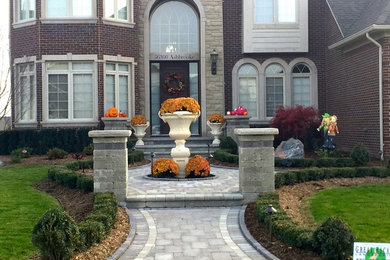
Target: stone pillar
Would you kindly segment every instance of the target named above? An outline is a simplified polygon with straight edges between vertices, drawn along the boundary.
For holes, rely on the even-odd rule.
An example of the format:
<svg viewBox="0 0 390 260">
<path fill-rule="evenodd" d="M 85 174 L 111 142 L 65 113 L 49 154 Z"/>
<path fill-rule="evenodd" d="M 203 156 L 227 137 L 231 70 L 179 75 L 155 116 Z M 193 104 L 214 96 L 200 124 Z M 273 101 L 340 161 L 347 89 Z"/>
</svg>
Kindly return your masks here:
<svg viewBox="0 0 390 260">
<path fill-rule="evenodd" d="M 94 164 L 94 192 L 113 192 L 119 202 L 124 202 L 126 198 L 128 186 L 128 157 L 127 142 L 128 138 L 131 134 L 131 130 L 97 130 L 89 132 L 89 137 L 93 138 L 94 148 L 93 156 Z"/>
<path fill-rule="evenodd" d="M 104 130 L 125 130 L 129 129 L 129 120 L 131 120 L 127 117 L 102 117 L 101 120 L 103 121 L 104 125 Z"/>
<path fill-rule="evenodd" d="M 279 131 L 275 128 L 246 128 L 242 129 L 235 129 L 234 132 L 238 138 L 239 154 L 239 190 L 243 195 L 245 204 L 252 202 L 255 202 L 259 193 L 271 192 L 275 191 L 274 165 L 274 150 L 273 145 L 274 135 L 277 135 Z"/>
<path fill-rule="evenodd" d="M 238 142 L 238 140 L 235 134 L 234 129 L 239 128 L 249 128 L 249 122 L 250 116 L 247 116 L 236 115 L 232 116 L 226 116 L 224 117 L 226 121 L 226 136 L 231 137 L 237 144 Z"/>
</svg>

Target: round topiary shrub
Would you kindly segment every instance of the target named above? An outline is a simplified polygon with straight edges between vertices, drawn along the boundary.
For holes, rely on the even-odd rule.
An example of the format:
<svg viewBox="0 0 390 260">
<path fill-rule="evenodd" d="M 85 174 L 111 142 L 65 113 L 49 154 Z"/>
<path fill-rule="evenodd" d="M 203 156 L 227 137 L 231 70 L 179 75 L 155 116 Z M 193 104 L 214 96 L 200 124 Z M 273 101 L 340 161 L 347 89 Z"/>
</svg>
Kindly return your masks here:
<svg viewBox="0 0 390 260">
<path fill-rule="evenodd" d="M 351 152 L 350 156 L 354 161 L 357 166 L 363 166 L 367 164 L 370 160 L 370 155 L 368 150 L 366 146 L 362 143 L 357 143 L 353 148 Z"/>
<path fill-rule="evenodd" d="M 353 244 L 355 240 L 355 236 L 348 225 L 340 219 L 336 217 L 329 217 L 313 234 L 313 245 L 314 249 L 318 251 L 324 259 L 340 260 L 349 259 L 352 254 L 353 250 Z"/>
<path fill-rule="evenodd" d="M 224 137 L 226 138 L 221 138 L 221 141 L 219 146 L 221 150 L 227 151 L 228 152 L 232 154 L 238 154 L 238 146 L 236 142 L 230 137 Z"/>
<path fill-rule="evenodd" d="M 47 155 L 49 160 L 58 159 L 63 159 L 68 153 L 62 149 L 58 148 L 53 148 L 49 150 L 46 155 Z"/>
<path fill-rule="evenodd" d="M 66 212 L 58 209 L 52 209 L 45 213 L 34 227 L 32 233 L 32 242 L 40 251 L 43 259 L 50 259 L 57 260 L 70 259 L 78 244 L 79 238 L 79 231 L 76 224 L 69 216 Z"/>
</svg>

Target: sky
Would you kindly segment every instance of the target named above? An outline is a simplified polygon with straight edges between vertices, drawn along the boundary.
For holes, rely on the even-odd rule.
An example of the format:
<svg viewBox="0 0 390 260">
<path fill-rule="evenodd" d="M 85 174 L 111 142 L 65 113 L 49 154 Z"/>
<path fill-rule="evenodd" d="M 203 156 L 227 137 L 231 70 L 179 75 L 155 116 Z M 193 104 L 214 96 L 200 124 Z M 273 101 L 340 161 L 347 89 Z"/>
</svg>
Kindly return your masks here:
<svg viewBox="0 0 390 260">
<path fill-rule="evenodd" d="M 6 75 L 9 65 L 9 46 L 8 48 L 9 42 L 9 1 L 7 0 L 1 0 L 0 15 L 0 69 L 0 79 L 1 89 L 4 85 Z M 4 102 L 6 98 L 0 97 L 0 112 L 4 106 Z"/>
</svg>

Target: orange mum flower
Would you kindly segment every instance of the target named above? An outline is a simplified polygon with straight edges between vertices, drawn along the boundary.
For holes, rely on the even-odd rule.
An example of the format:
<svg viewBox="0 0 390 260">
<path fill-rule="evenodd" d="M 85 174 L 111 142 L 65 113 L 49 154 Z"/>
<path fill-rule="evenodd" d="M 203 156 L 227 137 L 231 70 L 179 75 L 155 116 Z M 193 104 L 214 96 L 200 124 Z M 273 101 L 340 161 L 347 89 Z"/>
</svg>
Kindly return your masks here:
<svg viewBox="0 0 390 260">
<path fill-rule="evenodd" d="M 174 160 L 165 158 L 158 158 L 153 164 L 152 169 L 152 173 L 153 177 L 157 178 L 162 177 L 175 177 L 179 172 L 179 167 L 177 163 Z"/>
<path fill-rule="evenodd" d="M 131 119 L 131 123 L 134 127 L 134 125 L 143 125 L 147 123 L 147 122 L 146 118 L 142 115 L 136 115 Z"/>
<path fill-rule="evenodd" d="M 210 172 L 210 167 L 208 162 L 206 159 L 199 155 L 195 155 L 194 157 L 189 160 L 186 166 L 185 171 L 187 177 L 205 177 L 209 176 Z"/>
<path fill-rule="evenodd" d="M 196 114 L 198 113 L 200 109 L 200 105 L 199 104 L 194 98 L 188 97 L 183 97 L 179 98 L 174 98 L 165 100 L 162 104 L 160 109 L 160 113 L 163 114 L 168 113 L 172 113 L 178 111 L 187 111 Z"/>
<path fill-rule="evenodd" d="M 221 115 L 223 114 L 218 113 L 215 113 L 211 114 L 208 120 L 212 123 L 223 123 L 225 120 L 223 116 Z"/>
</svg>

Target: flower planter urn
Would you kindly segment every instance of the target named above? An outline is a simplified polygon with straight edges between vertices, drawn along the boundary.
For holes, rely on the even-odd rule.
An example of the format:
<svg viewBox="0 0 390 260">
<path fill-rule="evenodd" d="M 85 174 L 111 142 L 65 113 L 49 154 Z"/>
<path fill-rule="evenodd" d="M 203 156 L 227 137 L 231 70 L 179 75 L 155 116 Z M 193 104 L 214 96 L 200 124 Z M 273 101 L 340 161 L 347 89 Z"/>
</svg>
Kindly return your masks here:
<svg viewBox="0 0 390 260">
<path fill-rule="evenodd" d="M 189 148 L 185 147 L 185 143 L 187 138 L 191 135 L 190 127 L 191 123 L 196 121 L 200 115 L 200 111 L 196 114 L 186 111 L 177 111 L 173 113 L 158 114 L 163 121 L 169 125 L 170 129 L 169 136 L 175 141 L 176 147 L 171 149 L 171 155 L 173 159 L 179 166 L 179 173 L 178 178 L 185 178 L 185 167 L 188 161 L 190 154 Z"/>
<path fill-rule="evenodd" d="M 209 121 L 207 121 L 207 124 L 211 129 L 210 133 L 213 135 L 214 139 L 212 143 L 212 144 L 217 145 L 221 144 L 220 143 L 220 141 L 219 137 L 222 133 L 222 129 L 225 127 L 225 123 L 213 123 Z"/>
<path fill-rule="evenodd" d="M 131 126 L 134 130 L 134 134 L 137 138 L 138 139 L 136 143 L 137 146 L 143 146 L 144 144 L 143 140 L 141 139 L 145 136 L 146 132 L 145 132 L 148 127 L 149 127 L 150 123 L 148 121 L 146 124 L 142 124 L 132 125 Z"/>
</svg>

